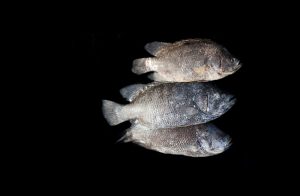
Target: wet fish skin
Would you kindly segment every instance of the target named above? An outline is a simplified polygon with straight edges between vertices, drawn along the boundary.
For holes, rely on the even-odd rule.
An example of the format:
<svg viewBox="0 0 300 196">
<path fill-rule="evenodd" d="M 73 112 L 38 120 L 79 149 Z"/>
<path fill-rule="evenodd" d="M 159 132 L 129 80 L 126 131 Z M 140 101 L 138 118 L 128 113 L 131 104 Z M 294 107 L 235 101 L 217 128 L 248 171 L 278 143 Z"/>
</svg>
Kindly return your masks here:
<svg viewBox="0 0 300 196">
<path fill-rule="evenodd" d="M 152 80 L 157 81 L 182 82 L 201 81 L 209 81 L 221 79 L 237 71 L 241 66 L 238 60 L 231 55 L 226 48 L 208 39 L 188 39 L 172 43 L 154 42 L 146 44 L 145 49 L 155 57 L 143 58 L 134 60 L 133 63 L 132 71 L 137 74 L 141 74 L 149 72 L 154 72 L 149 76 Z"/>
<path fill-rule="evenodd" d="M 121 89 L 121 94 L 128 99 L 132 103 L 125 105 L 121 105 L 107 100 L 103 100 L 102 110 L 105 118 L 110 125 L 115 125 L 128 120 L 137 120 L 139 123 L 152 129 L 163 128 L 171 128 L 206 123 L 217 118 L 227 112 L 235 103 L 235 99 L 233 95 L 223 92 L 212 84 L 199 82 L 181 83 L 156 83 L 158 82 L 145 85 L 139 84 L 129 86 Z"/>
<path fill-rule="evenodd" d="M 146 127 L 139 124 L 135 124 L 130 128 L 126 132 L 125 136 L 121 139 L 125 142 L 132 142 L 147 149 L 156 151 L 167 154 L 190 156 L 191 157 L 204 157 L 211 156 L 219 154 L 223 152 L 230 147 L 231 143 L 231 137 L 223 132 L 214 125 L 210 123 L 204 124 L 184 127 L 170 128 L 154 129 L 150 129 Z"/>
</svg>

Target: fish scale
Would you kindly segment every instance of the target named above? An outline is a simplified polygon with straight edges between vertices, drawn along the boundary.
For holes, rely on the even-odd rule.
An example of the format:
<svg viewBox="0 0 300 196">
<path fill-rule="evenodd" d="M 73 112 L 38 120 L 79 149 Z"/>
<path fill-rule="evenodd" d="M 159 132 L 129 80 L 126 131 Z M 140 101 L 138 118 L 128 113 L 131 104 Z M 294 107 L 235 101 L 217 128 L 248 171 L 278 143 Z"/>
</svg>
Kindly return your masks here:
<svg viewBox="0 0 300 196">
<path fill-rule="evenodd" d="M 126 131 L 126 135 L 123 139 L 124 142 L 132 142 L 151 150 L 154 150 L 163 153 L 169 154 L 182 155 L 194 157 L 205 157 L 215 155 L 220 153 L 227 149 L 231 144 L 231 137 L 220 130 L 215 126 L 209 123 L 206 124 L 196 125 L 185 127 L 181 127 L 164 129 L 150 129 L 147 127 L 140 125 L 141 124 L 134 125 Z"/>
<path fill-rule="evenodd" d="M 137 59 L 133 61 L 132 71 L 137 74 L 141 74 L 149 72 L 154 72 L 148 77 L 156 82 L 145 85 L 143 84 L 137 84 L 131 85 L 120 90 L 123 97 L 127 99 L 130 103 L 126 105 L 121 105 L 104 99 L 102 109 L 105 118 L 110 125 L 115 125 L 128 120 L 133 124 L 130 128 L 126 130 L 126 134 L 119 140 L 126 142 L 133 142 L 148 149 L 168 154 L 182 155 L 194 157 L 203 157 L 215 155 L 221 153 L 231 145 L 231 138 L 212 124 L 208 123 L 226 113 L 235 103 L 233 96 L 222 91 L 209 83 L 200 83 L 206 81 L 218 80 L 236 72 L 241 66 L 238 60 L 231 55 L 224 47 L 210 40 L 204 39 L 190 39 L 172 43 L 154 42 L 146 44 L 145 48 L 153 57 Z"/>
<path fill-rule="evenodd" d="M 137 120 L 144 123 L 150 128 L 170 128 L 200 124 L 208 122 L 221 116 L 231 108 L 235 102 L 232 95 L 229 94 L 208 83 L 192 82 L 188 83 L 158 83 L 146 85 L 134 98 L 130 104 L 124 106 L 110 101 L 103 101 L 103 114 L 106 119 L 112 126 L 128 120 Z M 205 98 L 209 96 L 209 101 Z"/>
<path fill-rule="evenodd" d="M 154 56 L 154 57 L 135 59 L 133 63 L 132 71 L 136 74 L 143 74 L 148 72 L 155 71 L 155 73 L 150 76 L 150 79 L 161 82 L 183 82 L 206 81 L 218 80 L 236 72 L 241 66 L 238 59 L 237 59 L 230 54 L 226 48 L 210 40 L 204 39 L 190 39 L 188 40 L 184 40 L 173 43 L 152 42 L 146 45 L 145 48 L 148 52 Z"/>
</svg>

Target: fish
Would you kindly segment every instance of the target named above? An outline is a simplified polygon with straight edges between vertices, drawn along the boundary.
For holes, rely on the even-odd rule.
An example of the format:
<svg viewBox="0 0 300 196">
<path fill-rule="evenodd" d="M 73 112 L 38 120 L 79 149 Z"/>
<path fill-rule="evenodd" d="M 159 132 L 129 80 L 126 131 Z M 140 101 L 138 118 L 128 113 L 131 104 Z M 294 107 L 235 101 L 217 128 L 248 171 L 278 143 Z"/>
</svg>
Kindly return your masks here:
<svg viewBox="0 0 300 196">
<path fill-rule="evenodd" d="M 195 82 L 183 83 L 168 83 L 154 82 L 149 84 L 135 84 L 125 87 L 120 90 L 121 95 L 129 101 L 129 104 L 120 104 L 107 100 L 102 100 L 102 112 L 109 125 L 113 126 L 129 120 L 133 121 L 137 120 L 141 124 L 153 129 L 162 128 L 171 128 L 206 123 L 219 117 L 228 111 L 233 106 L 236 101 L 236 97 L 219 89 L 215 85 L 208 83 Z"/>
<path fill-rule="evenodd" d="M 145 48 L 153 57 L 136 59 L 133 61 L 132 72 L 139 75 L 149 72 L 153 72 L 148 77 L 154 81 L 169 82 L 185 82 L 200 81 L 204 82 L 218 80 L 234 73 L 241 68 L 241 62 L 236 58 L 232 56 L 226 48 L 208 39 L 188 39 L 186 40 L 178 41 L 173 43 L 159 42 L 157 41 L 146 44 Z"/>
<path fill-rule="evenodd" d="M 231 146 L 231 137 L 227 134 L 222 131 L 214 125 L 210 123 L 194 125 L 191 126 L 171 128 L 151 129 L 140 124 L 133 124 L 130 128 L 126 130 L 125 134 L 119 141 L 126 142 L 124 143 L 130 142 L 134 143 L 147 149 L 157 151 L 165 154 L 182 155 L 192 157 L 206 157 L 215 155 L 219 154 L 223 152 Z"/>
</svg>

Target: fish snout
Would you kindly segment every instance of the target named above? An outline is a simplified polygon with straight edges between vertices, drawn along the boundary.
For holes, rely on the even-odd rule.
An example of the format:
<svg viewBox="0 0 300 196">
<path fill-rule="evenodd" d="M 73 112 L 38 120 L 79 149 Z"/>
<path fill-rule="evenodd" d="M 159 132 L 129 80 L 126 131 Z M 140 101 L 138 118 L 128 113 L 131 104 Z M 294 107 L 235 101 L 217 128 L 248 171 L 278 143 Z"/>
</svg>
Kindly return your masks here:
<svg viewBox="0 0 300 196">
<path fill-rule="evenodd" d="M 232 66 L 229 67 L 232 69 L 228 70 L 232 73 L 235 72 L 239 69 L 240 69 L 242 65 L 241 64 L 239 60 L 235 58 L 233 58 L 232 61 Z"/>
<path fill-rule="evenodd" d="M 222 74 L 227 75 L 233 74 L 235 72 L 239 69 L 240 69 L 242 65 L 241 64 L 239 60 L 235 58 L 233 58 L 231 59 L 225 63 L 223 64 L 222 65 Z"/>
</svg>

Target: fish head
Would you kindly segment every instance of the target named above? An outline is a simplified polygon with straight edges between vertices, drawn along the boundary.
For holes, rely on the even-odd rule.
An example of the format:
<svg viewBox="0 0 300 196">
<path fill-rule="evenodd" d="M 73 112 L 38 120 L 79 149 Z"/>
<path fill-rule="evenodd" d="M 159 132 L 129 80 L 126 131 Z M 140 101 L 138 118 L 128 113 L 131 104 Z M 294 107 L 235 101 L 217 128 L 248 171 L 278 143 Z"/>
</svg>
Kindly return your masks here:
<svg viewBox="0 0 300 196">
<path fill-rule="evenodd" d="M 213 125 L 210 125 L 207 130 L 203 131 L 204 130 L 199 131 L 196 133 L 197 141 L 197 153 L 201 156 L 210 156 L 222 153 L 223 152 L 231 146 L 231 137 L 227 134 L 223 132 Z"/>
<path fill-rule="evenodd" d="M 214 70 L 214 73 L 217 73 L 219 78 L 222 78 L 228 75 L 230 75 L 234 73 L 239 69 L 241 68 L 241 65 L 239 60 L 231 55 L 225 48 L 220 48 L 222 49 L 218 50 L 216 54 L 209 57 L 207 61 L 208 61 L 207 65 L 209 66 L 211 70 Z"/>
<path fill-rule="evenodd" d="M 222 92 L 217 89 L 212 88 L 210 89 L 204 93 L 199 93 L 196 100 L 195 101 L 199 109 L 205 114 L 210 117 L 211 120 L 216 118 L 227 112 L 236 102 L 236 98 L 232 95 L 224 92 Z"/>
</svg>

